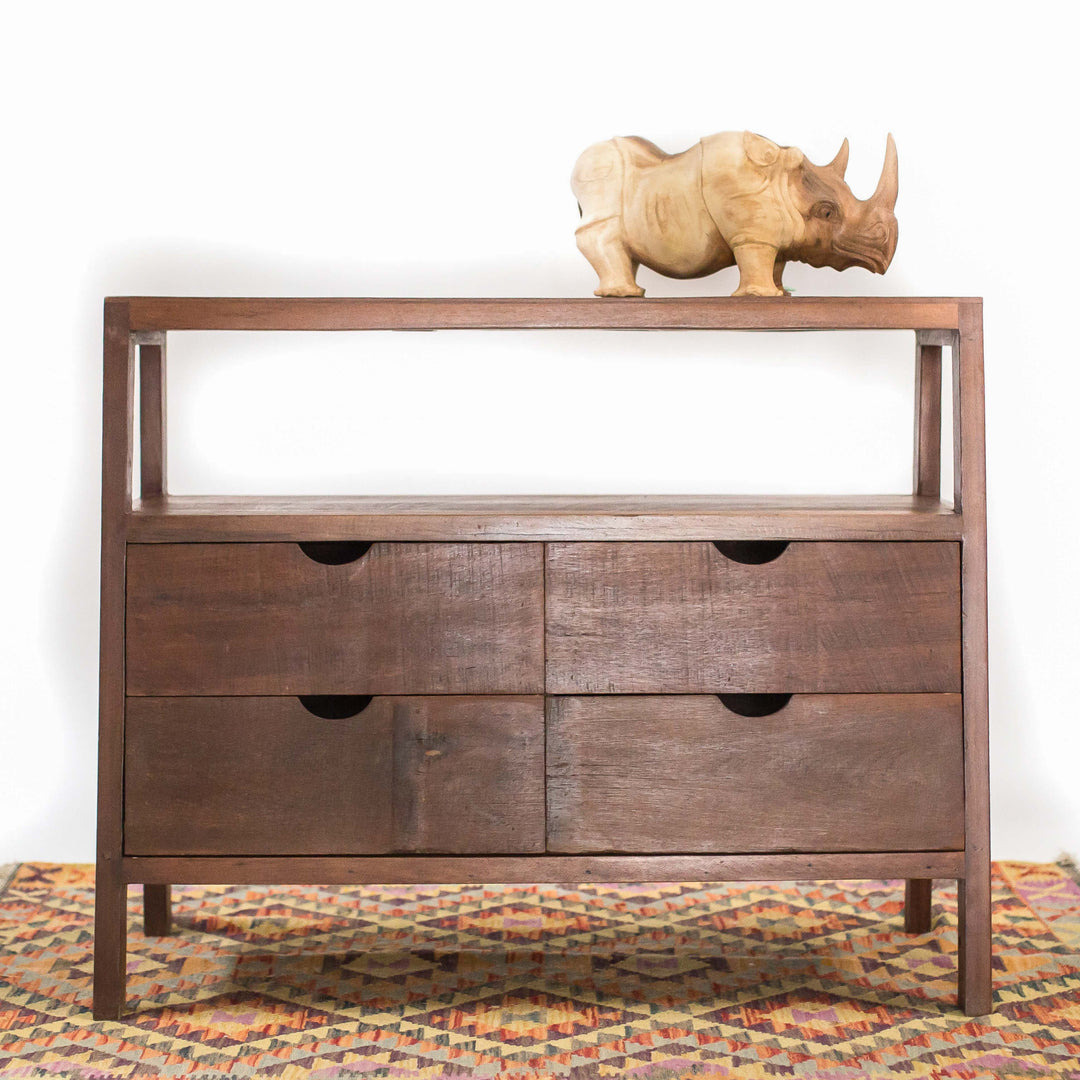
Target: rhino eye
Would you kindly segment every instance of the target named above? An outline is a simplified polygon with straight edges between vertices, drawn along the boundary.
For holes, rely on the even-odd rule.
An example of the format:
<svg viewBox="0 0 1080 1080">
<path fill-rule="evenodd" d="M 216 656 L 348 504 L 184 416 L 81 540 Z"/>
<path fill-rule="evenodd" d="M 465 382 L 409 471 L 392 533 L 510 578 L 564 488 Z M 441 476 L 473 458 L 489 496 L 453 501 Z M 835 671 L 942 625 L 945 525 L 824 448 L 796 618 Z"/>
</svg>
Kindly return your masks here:
<svg viewBox="0 0 1080 1080">
<path fill-rule="evenodd" d="M 840 215 L 838 206 L 834 203 L 827 201 L 816 203 L 811 211 L 811 216 L 827 221 L 838 220 Z"/>
</svg>

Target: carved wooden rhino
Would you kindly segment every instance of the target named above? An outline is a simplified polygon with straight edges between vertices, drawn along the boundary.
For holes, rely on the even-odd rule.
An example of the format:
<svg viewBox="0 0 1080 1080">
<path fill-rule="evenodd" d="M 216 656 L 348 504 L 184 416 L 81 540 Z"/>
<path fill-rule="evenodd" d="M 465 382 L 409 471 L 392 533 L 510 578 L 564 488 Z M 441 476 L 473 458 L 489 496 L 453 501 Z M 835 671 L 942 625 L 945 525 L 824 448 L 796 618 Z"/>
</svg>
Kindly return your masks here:
<svg viewBox="0 0 1080 1080">
<path fill-rule="evenodd" d="M 645 295 L 634 279 L 639 264 L 674 278 L 695 278 L 738 264 L 741 282 L 733 295 L 783 296 L 782 273 L 788 260 L 841 270 L 855 265 L 883 274 L 892 260 L 899 234 L 894 209 L 898 188 L 898 163 L 894 139 L 888 135 L 884 167 L 876 190 L 868 201 L 857 200 L 844 181 L 849 149 L 846 138 L 836 158 L 826 166 L 813 165 L 797 148 L 784 147 L 750 131 L 712 134 L 682 153 L 670 155 L 639 137 L 619 137 L 591 146 L 578 159 L 570 182 L 582 216 L 576 243 L 599 276 L 598 296 L 624 297 Z"/>
</svg>

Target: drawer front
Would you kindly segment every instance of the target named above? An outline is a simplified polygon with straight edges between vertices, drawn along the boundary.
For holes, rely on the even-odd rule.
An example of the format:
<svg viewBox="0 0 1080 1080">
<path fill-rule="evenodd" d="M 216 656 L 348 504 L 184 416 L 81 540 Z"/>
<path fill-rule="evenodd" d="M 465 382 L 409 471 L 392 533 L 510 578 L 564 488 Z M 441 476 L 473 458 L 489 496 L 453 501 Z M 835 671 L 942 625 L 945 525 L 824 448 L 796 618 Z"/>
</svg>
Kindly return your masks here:
<svg viewBox="0 0 1080 1080">
<path fill-rule="evenodd" d="M 414 853 L 531 853 L 544 851 L 544 754 L 542 697 L 376 697 L 357 715 L 331 720 L 315 716 L 296 698 L 129 698 L 127 703 L 125 767 L 125 852 L 136 855 L 294 855 Z M 328 710 L 325 699 L 313 705 L 325 714 Z"/>
<path fill-rule="evenodd" d="M 796 695 L 773 715 L 752 717 L 734 714 L 715 696 L 656 697 L 642 695 L 550 698 L 547 734 L 548 850 L 569 853 L 731 853 L 960 850 L 964 845 L 962 715 L 960 695 Z"/>
<path fill-rule="evenodd" d="M 337 565 L 315 562 L 296 544 L 137 544 L 127 547 L 127 693 L 137 695 L 439 694 L 534 693 L 543 691 L 543 550 L 540 544 L 377 543 L 353 562 Z"/>
<path fill-rule="evenodd" d="M 650 693 L 791 692 L 795 693 L 952 692 L 960 691 L 960 557 L 957 543 L 792 542 L 772 561 L 749 565 L 722 554 L 713 543 L 549 543 L 547 555 L 547 688 L 549 693 Z"/>
</svg>

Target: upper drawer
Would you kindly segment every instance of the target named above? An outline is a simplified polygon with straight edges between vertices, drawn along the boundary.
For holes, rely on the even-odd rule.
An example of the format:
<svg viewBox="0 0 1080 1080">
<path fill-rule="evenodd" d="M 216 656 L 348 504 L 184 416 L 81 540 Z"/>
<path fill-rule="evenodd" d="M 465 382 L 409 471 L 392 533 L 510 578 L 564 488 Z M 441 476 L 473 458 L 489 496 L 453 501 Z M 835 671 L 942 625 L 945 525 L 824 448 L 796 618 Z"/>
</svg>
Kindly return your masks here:
<svg viewBox="0 0 1080 1080">
<path fill-rule="evenodd" d="M 356 560 L 339 565 L 315 561 L 296 543 L 260 544 L 129 544 L 127 566 L 127 692 L 134 695 L 455 694 L 534 693 L 543 691 L 543 545 L 532 543 L 376 543 Z M 321 558 L 336 556 L 334 549 L 313 552 Z"/>
<path fill-rule="evenodd" d="M 960 645 L 960 553 L 956 543 L 902 542 L 792 542 L 769 562 L 745 563 L 726 556 L 710 542 L 661 543 L 554 543 L 547 546 L 547 688 L 550 693 L 637 693 L 760 692 L 819 693 L 878 692 L 958 692 L 961 688 Z M 737 557 L 770 555 L 771 550 L 734 550 Z"/>
</svg>

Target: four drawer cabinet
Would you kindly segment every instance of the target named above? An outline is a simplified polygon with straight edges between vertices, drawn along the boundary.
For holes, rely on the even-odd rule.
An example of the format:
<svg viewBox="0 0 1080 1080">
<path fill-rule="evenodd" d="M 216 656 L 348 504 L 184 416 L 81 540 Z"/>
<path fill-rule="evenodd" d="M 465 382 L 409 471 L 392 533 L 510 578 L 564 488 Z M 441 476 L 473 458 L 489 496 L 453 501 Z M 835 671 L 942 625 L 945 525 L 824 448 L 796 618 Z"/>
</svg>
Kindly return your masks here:
<svg viewBox="0 0 1080 1080">
<path fill-rule="evenodd" d="M 737 299 L 612 302 L 561 300 L 195 300 L 141 298 L 106 301 L 103 484 L 101 722 L 94 1012 L 117 1018 L 125 1008 L 126 886 L 144 884 L 146 932 L 169 933 L 171 883 L 368 883 L 855 878 L 904 879 L 906 931 L 930 932 L 932 878 L 960 882 L 959 1005 L 972 1015 L 991 1010 L 982 426 L 981 305 L 979 300 Z M 912 329 L 916 339 L 914 487 L 910 495 L 855 497 L 620 496 L 263 498 L 170 496 L 165 479 L 165 332 L 178 329 L 541 329 L 554 326 L 593 329 Z M 950 502 L 940 496 L 942 348 L 952 350 L 956 486 Z M 130 465 L 139 431 L 140 488 L 133 498 Z"/>
</svg>

